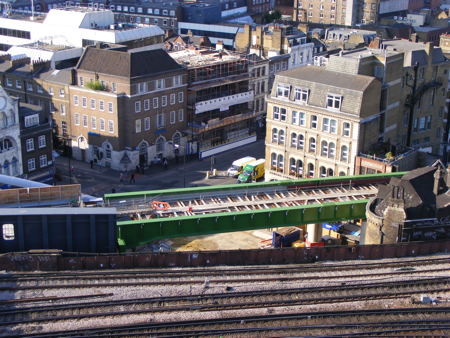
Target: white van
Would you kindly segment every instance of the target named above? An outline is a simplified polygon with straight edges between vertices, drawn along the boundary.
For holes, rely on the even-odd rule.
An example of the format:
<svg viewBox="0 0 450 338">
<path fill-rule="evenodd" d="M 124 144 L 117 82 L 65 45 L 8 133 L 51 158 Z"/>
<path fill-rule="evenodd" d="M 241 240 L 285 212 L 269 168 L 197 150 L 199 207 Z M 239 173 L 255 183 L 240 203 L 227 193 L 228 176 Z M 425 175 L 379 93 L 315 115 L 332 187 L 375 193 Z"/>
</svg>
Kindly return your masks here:
<svg viewBox="0 0 450 338">
<path fill-rule="evenodd" d="M 251 162 L 257 160 L 253 157 L 248 156 L 234 161 L 231 166 L 228 170 L 227 172 L 228 176 L 232 176 L 235 177 L 239 176 L 242 172 L 245 165 Z"/>
</svg>

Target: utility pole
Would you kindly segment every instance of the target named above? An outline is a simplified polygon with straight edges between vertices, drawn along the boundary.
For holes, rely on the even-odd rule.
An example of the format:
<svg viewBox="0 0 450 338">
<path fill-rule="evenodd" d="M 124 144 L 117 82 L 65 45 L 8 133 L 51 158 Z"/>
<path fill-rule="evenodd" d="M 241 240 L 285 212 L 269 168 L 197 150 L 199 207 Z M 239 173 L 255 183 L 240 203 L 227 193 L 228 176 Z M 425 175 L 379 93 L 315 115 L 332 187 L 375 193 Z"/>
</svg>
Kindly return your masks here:
<svg viewBox="0 0 450 338">
<path fill-rule="evenodd" d="M 412 91 L 410 95 L 410 107 L 408 123 L 407 136 L 406 146 L 411 148 L 411 137 L 412 133 L 413 121 L 415 102 L 415 98 L 417 82 L 417 77 L 419 66 L 420 65 L 416 62 L 413 68 L 414 72 L 413 84 L 411 88 L 412 88 Z"/>
</svg>

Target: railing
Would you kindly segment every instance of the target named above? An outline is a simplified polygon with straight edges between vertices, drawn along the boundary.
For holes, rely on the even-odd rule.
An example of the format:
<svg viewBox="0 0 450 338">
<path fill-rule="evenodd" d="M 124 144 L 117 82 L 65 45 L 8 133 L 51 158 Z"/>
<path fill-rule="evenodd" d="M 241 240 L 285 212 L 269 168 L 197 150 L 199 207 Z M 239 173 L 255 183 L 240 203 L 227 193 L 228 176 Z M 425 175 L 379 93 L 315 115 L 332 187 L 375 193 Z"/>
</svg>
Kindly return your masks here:
<svg viewBox="0 0 450 338">
<path fill-rule="evenodd" d="M 390 158 L 385 158 L 377 157 L 376 155 L 372 155 L 360 153 L 358 156 L 368 159 L 370 159 L 374 160 L 388 164 L 391 164 L 415 152 L 415 149 L 410 149 L 404 153 L 394 156 L 396 157 Z"/>
<path fill-rule="evenodd" d="M 244 103 L 253 100 L 254 96 L 253 91 L 244 92 L 227 96 L 217 98 L 199 102 L 195 103 L 195 113 L 197 114 L 216 109 L 227 110 L 229 106 Z"/>
<path fill-rule="evenodd" d="M 189 123 L 188 125 L 192 128 L 194 133 L 200 133 L 227 125 L 257 116 L 258 114 L 255 112 L 250 112 L 248 113 L 244 113 L 227 117 L 223 119 L 219 120 L 211 120 L 213 121 L 207 123 L 205 126 L 201 126 L 197 124 L 193 123 Z"/>
</svg>

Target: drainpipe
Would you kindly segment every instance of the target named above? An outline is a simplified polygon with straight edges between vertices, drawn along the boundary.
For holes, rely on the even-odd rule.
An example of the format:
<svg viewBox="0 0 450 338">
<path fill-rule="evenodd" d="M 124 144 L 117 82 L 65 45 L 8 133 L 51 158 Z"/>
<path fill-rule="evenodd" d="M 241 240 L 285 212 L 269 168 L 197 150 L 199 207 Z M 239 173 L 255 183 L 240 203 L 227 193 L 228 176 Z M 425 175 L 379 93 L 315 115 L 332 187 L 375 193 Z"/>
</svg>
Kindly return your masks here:
<svg viewBox="0 0 450 338">
<path fill-rule="evenodd" d="M 406 143 L 407 147 L 411 147 L 411 136 L 412 134 L 413 120 L 415 103 L 413 103 L 415 98 L 416 89 L 417 83 L 417 75 L 419 67 L 419 63 L 418 65 L 417 61 L 413 68 L 414 72 L 414 77 L 411 95 L 411 100 L 409 116 L 407 134 L 407 141 Z"/>
</svg>

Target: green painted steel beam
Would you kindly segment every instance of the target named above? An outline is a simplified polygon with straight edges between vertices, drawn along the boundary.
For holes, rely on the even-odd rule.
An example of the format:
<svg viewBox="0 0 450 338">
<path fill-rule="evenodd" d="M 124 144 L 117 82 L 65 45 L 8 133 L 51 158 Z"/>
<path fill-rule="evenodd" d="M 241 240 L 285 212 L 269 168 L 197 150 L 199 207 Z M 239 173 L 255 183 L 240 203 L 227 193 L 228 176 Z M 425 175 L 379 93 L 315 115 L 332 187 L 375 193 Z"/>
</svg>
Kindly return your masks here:
<svg viewBox="0 0 450 338">
<path fill-rule="evenodd" d="M 368 199 L 356 201 L 334 202 L 281 208 L 261 209 L 248 211 L 226 212 L 204 215 L 173 217 L 133 221 L 123 221 L 117 223 L 118 231 L 118 241 L 121 251 L 134 248 L 152 241 L 169 238 L 181 237 L 239 231 L 316 223 L 320 223 L 365 218 L 365 209 Z"/>
<path fill-rule="evenodd" d="M 346 182 L 358 183 L 358 181 L 373 180 L 396 177 L 401 177 L 408 172 L 393 172 L 395 173 L 371 174 L 367 175 L 345 176 L 337 176 L 318 178 L 276 181 L 268 182 L 259 182 L 244 184 L 236 184 L 208 186 L 189 188 L 180 188 L 159 190 L 141 191 L 129 192 L 123 193 L 105 194 L 104 199 L 107 205 L 109 201 L 120 199 L 161 197 L 162 196 L 193 193 L 202 193 L 218 191 L 231 191 L 239 189 L 248 189 L 257 190 L 262 188 L 271 187 L 294 186 L 310 185 L 314 184 L 318 187 L 335 182 L 339 183 Z"/>
</svg>

